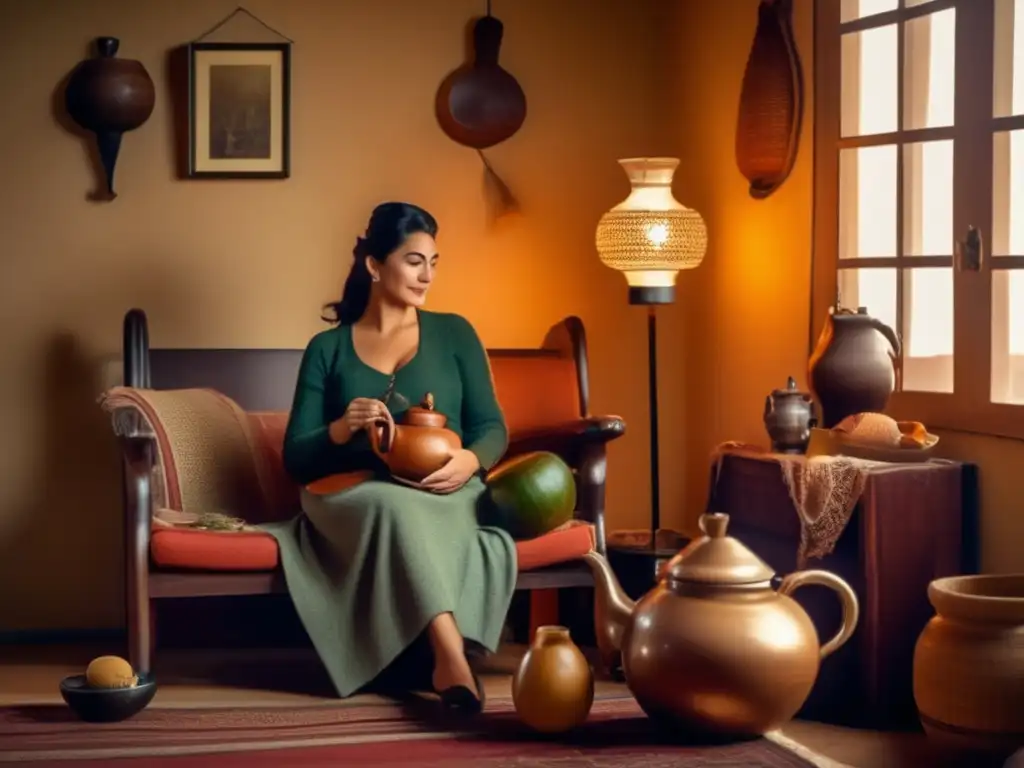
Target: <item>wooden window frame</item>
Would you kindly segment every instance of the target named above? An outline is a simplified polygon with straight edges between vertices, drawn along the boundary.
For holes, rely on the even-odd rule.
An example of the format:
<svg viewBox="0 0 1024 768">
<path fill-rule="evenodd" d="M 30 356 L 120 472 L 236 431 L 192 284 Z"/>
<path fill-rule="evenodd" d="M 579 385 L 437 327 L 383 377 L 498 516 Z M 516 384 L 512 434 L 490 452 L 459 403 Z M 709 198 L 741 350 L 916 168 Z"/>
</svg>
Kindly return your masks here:
<svg viewBox="0 0 1024 768">
<path fill-rule="evenodd" d="M 993 261 L 999 269 L 1024 267 L 1024 255 L 992 258 L 989 251 L 994 221 L 993 137 L 996 132 L 1024 129 L 1024 116 L 993 118 L 995 0 L 935 0 L 912 8 L 899 0 L 899 9 L 841 24 L 841 0 L 814 2 L 814 62 L 815 102 L 812 291 L 809 345 L 812 351 L 837 293 L 839 262 L 839 161 L 842 148 L 899 143 L 897 187 L 898 256 L 902 254 L 903 226 L 903 143 L 950 138 L 954 139 L 954 238 L 958 243 L 972 224 L 981 231 L 984 247 L 980 271 L 966 270 L 953 253 L 954 285 L 954 393 L 894 392 L 886 411 L 896 419 L 923 421 L 929 428 L 1024 439 L 1024 405 L 991 403 L 992 353 Z M 956 7 L 955 126 L 903 131 L 904 34 L 899 34 L 898 131 L 890 134 L 841 138 L 841 34 L 921 17 Z M 864 266 L 904 268 L 908 260 L 927 257 L 896 259 L 863 258 Z M 898 279 L 897 290 L 902 291 L 902 279 Z"/>
</svg>

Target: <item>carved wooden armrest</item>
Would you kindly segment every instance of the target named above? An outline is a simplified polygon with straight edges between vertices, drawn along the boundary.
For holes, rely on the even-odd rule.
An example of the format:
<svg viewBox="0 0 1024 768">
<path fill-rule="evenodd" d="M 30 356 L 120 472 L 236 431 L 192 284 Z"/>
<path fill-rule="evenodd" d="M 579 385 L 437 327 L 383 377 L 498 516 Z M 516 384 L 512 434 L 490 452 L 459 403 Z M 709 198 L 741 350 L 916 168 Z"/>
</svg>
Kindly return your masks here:
<svg viewBox="0 0 1024 768">
<path fill-rule="evenodd" d="M 510 439 L 510 451 L 520 453 L 532 450 L 556 450 L 568 448 L 581 448 L 588 445 L 603 445 L 624 435 L 626 427 L 625 422 L 620 416 L 593 416 L 538 429 L 513 434 Z"/>
<path fill-rule="evenodd" d="M 153 513 L 152 474 L 157 456 L 156 433 L 141 415 L 133 408 L 117 408 L 111 415 L 113 429 L 121 445 L 125 469 L 126 524 L 130 556 L 140 555 L 144 552 L 148 556 L 149 539 Z"/>
<path fill-rule="evenodd" d="M 152 428 L 136 409 L 124 407 L 115 409 L 111 415 L 112 424 L 115 435 L 122 439 L 146 439 L 155 441 L 156 435 Z"/>
</svg>

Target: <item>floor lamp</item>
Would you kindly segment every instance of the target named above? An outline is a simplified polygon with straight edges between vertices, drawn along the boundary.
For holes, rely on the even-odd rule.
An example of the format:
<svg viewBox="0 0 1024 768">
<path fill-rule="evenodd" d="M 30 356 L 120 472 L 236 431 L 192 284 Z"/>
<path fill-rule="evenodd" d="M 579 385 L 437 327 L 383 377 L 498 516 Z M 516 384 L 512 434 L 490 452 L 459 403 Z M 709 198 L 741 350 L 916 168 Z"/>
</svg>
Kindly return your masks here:
<svg viewBox="0 0 1024 768">
<path fill-rule="evenodd" d="M 699 213 L 680 204 L 672 195 L 673 176 L 680 162 L 678 158 L 656 157 L 622 159 L 618 160 L 632 185 L 629 196 L 602 216 L 596 229 L 596 247 L 601 261 L 607 266 L 623 273 L 628 285 L 629 304 L 647 306 L 648 324 L 648 342 L 651 484 L 651 538 L 648 553 L 653 556 L 655 570 L 663 558 L 673 556 L 676 551 L 658 552 L 656 537 L 660 524 L 660 491 L 657 376 L 657 337 L 656 306 L 674 303 L 676 278 L 679 271 L 696 268 L 704 258 L 708 240 L 705 222 Z"/>
</svg>

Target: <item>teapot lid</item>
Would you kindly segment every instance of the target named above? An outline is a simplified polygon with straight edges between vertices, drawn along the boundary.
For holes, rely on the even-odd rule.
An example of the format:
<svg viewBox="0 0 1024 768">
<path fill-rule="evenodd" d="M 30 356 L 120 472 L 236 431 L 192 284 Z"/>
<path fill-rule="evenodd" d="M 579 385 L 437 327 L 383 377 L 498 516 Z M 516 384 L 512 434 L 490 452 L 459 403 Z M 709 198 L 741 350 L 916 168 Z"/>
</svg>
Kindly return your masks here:
<svg viewBox="0 0 1024 768">
<path fill-rule="evenodd" d="M 430 391 L 424 394 L 424 395 L 419 405 L 412 406 L 407 410 L 415 413 L 434 412 L 435 408 L 435 400 L 433 395 Z"/>
<path fill-rule="evenodd" d="M 785 389 L 776 389 L 772 391 L 772 396 L 775 398 L 780 398 L 788 396 L 793 396 L 806 397 L 808 394 L 798 389 L 796 380 L 793 376 L 789 376 L 787 380 L 787 384 Z"/>
<path fill-rule="evenodd" d="M 426 392 L 419 406 L 411 406 L 406 412 L 405 420 L 409 425 L 416 426 L 444 427 L 447 421 L 447 417 L 443 414 L 435 410 L 435 401 L 432 393 Z"/>
<path fill-rule="evenodd" d="M 672 559 L 666 571 L 670 579 L 677 581 L 715 585 L 730 585 L 749 584 L 770 581 L 776 573 L 763 561 L 737 539 L 726 535 L 730 515 L 722 513 L 706 513 L 701 515 L 699 525 L 705 536 L 692 542 Z"/>
</svg>

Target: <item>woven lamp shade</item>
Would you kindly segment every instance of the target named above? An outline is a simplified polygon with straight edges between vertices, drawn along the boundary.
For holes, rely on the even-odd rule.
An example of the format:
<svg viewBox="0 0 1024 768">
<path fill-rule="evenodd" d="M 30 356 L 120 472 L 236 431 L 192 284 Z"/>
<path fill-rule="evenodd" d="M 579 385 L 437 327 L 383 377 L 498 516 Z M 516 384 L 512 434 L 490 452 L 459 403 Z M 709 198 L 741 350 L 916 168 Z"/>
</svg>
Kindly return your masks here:
<svg viewBox="0 0 1024 768">
<path fill-rule="evenodd" d="M 699 213 L 682 205 L 673 197 L 671 185 L 680 160 L 673 158 L 631 158 L 618 160 L 628 177 L 632 187 L 628 197 L 601 217 L 596 232 L 596 246 L 600 259 L 606 266 L 623 272 L 630 290 L 630 302 L 636 304 L 653 304 L 670 303 L 674 300 L 676 276 L 680 270 L 696 268 L 702 261 L 707 249 L 708 238 L 705 222 Z"/>
</svg>

